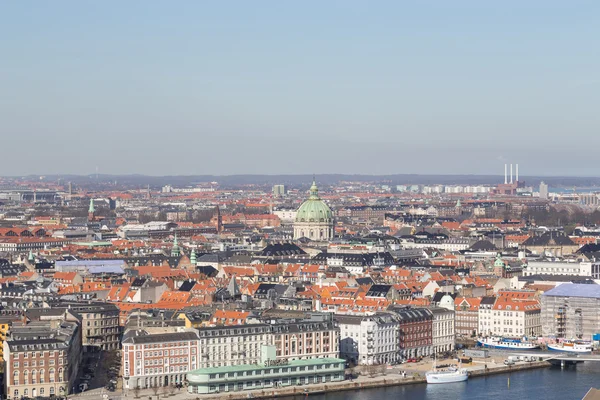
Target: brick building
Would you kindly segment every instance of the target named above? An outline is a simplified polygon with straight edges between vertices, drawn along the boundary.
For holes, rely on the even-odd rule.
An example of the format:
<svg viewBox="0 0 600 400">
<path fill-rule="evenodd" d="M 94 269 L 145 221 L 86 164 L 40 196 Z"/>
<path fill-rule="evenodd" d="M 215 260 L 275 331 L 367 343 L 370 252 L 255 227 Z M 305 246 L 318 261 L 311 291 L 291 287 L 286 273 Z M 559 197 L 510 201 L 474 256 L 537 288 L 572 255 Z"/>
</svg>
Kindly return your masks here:
<svg viewBox="0 0 600 400">
<path fill-rule="evenodd" d="M 67 310 L 62 316 L 51 315 L 46 319 L 25 324 L 12 326 L 10 337 L 4 342 L 3 347 L 5 359 L 5 370 L 4 389 L 7 398 L 12 399 L 60 396 L 65 396 L 73 392 L 81 360 L 81 334 L 79 317 Z"/>
<path fill-rule="evenodd" d="M 399 331 L 399 351 L 402 358 L 409 358 L 421 356 L 426 356 L 432 354 L 433 335 L 433 314 L 429 309 L 423 308 L 414 308 L 407 307 L 403 308 L 397 308 L 393 310 L 398 317 Z"/>
<path fill-rule="evenodd" d="M 145 330 L 131 330 L 125 334 L 123 341 L 123 388 L 129 389 L 168 386 L 174 384 L 183 383 L 187 372 L 197 369 L 199 364 L 198 360 L 200 353 L 200 343 L 198 333 L 194 330 L 185 330 L 177 332 L 152 334 Z"/>
</svg>

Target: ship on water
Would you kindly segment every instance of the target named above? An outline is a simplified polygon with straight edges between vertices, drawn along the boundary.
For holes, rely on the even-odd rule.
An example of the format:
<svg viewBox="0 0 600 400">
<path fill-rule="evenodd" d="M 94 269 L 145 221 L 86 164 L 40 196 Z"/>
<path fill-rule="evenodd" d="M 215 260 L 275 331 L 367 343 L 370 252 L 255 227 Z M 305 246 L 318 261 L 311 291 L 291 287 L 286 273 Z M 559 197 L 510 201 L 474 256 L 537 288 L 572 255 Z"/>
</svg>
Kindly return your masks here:
<svg viewBox="0 0 600 400">
<path fill-rule="evenodd" d="M 516 350 L 531 350 L 539 348 L 539 346 L 537 343 L 527 340 L 527 338 L 519 339 L 508 338 L 500 337 L 487 337 L 478 339 L 478 344 L 483 347 Z"/>
<path fill-rule="evenodd" d="M 461 364 L 457 367 L 453 366 L 443 369 L 437 369 L 437 362 L 434 360 L 433 369 L 426 373 L 426 380 L 428 384 L 445 384 L 450 383 L 463 382 L 468 379 L 468 372 L 465 368 L 461 368 Z"/>
<path fill-rule="evenodd" d="M 552 344 L 548 344 L 547 347 L 549 350 L 556 351 L 572 353 L 591 353 L 593 349 L 592 343 L 583 341 L 573 341 L 569 340 L 558 343 Z"/>
</svg>

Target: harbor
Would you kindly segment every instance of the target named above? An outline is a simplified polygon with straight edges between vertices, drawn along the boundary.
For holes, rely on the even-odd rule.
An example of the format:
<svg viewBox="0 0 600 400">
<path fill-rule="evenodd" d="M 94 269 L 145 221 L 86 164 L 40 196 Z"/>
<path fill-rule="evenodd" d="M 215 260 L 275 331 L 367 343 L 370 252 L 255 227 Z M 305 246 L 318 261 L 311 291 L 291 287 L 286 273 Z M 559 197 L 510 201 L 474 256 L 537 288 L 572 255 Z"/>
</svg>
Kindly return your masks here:
<svg viewBox="0 0 600 400">
<path fill-rule="evenodd" d="M 423 360 L 415 363 L 409 363 L 383 368 L 358 367 L 347 371 L 349 378 L 343 381 L 273 389 L 257 390 L 249 390 L 241 392 L 232 392 L 213 394 L 196 394 L 180 393 L 174 394 L 172 400 L 197 399 L 215 400 L 224 398 L 233 400 L 253 398 L 257 399 L 282 398 L 293 396 L 300 396 L 309 397 L 324 396 L 341 391 L 348 392 L 369 391 L 375 389 L 413 385 L 422 386 L 442 386 L 448 390 L 456 385 L 468 384 L 467 382 L 445 385 L 431 385 L 426 383 L 426 373 L 433 369 L 433 360 Z M 495 354 L 486 359 L 475 360 L 469 365 L 462 365 L 469 373 L 469 380 L 483 377 L 538 369 L 549 368 L 551 364 L 545 361 L 527 362 L 521 361 L 511 365 L 504 365 L 506 354 Z M 152 390 L 141 390 L 138 398 L 146 398 L 153 395 Z M 456 361 L 446 360 L 438 360 L 438 364 L 451 364 L 458 365 Z M 135 398 L 130 390 L 125 396 Z M 94 395 L 88 391 L 87 396 Z"/>
</svg>

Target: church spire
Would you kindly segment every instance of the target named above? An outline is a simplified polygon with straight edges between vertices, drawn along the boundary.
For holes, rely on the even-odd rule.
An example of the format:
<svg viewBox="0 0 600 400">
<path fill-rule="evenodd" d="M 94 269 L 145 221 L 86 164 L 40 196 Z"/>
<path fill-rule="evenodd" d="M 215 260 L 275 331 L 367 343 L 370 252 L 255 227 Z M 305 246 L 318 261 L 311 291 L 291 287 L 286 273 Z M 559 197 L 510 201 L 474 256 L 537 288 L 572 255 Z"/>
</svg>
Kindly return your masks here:
<svg viewBox="0 0 600 400">
<path fill-rule="evenodd" d="M 90 200 L 88 212 L 88 221 L 93 221 L 95 216 L 95 213 L 94 200 L 92 197 Z"/>
<path fill-rule="evenodd" d="M 310 199 L 319 199 L 318 192 L 318 188 L 315 179 L 313 175 L 313 180 L 312 184 L 310 188 Z"/>
<path fill-rule="evenodd" d="M 178 247 L 177 233 L 175 233 L 174 240 L 171 252 L 171 257 L 179 257 L 180 253 L 179 246 Z"/>
<path fill-rule="evenodd" d="M 195 267 L 197 262 L 196 252 L 194 247 L 191 252 L 190 259 L 191 264 Z"/>
</svg>

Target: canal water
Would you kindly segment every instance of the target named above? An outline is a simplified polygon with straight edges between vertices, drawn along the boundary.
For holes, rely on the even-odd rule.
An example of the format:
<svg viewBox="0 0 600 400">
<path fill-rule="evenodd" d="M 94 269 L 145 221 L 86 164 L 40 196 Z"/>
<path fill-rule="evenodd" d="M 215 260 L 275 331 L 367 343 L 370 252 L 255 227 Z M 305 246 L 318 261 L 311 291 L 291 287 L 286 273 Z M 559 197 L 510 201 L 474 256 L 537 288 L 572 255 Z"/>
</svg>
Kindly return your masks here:
<svg viewBox="0 0 600 400">
<path fill-rule="evenodd" d="M 535 400 L 542 399 L 581 400 L 591 387 L 600 388 L 600 362 L 587 362 L 562 370 L 558 367 L 521 371 L 512 373 L 470 378 L 467 382 L 442 385 L 433 385 L 421 384 L 352 391 L 334 392 L 321 395 L 309 395 L 307 400 L 396 400 L 400 399 L 415 400 L 483 400 L 496 399 Z M 304 396 L 295 396 L 294 400 L 305 398 Z"/>
</svg>

